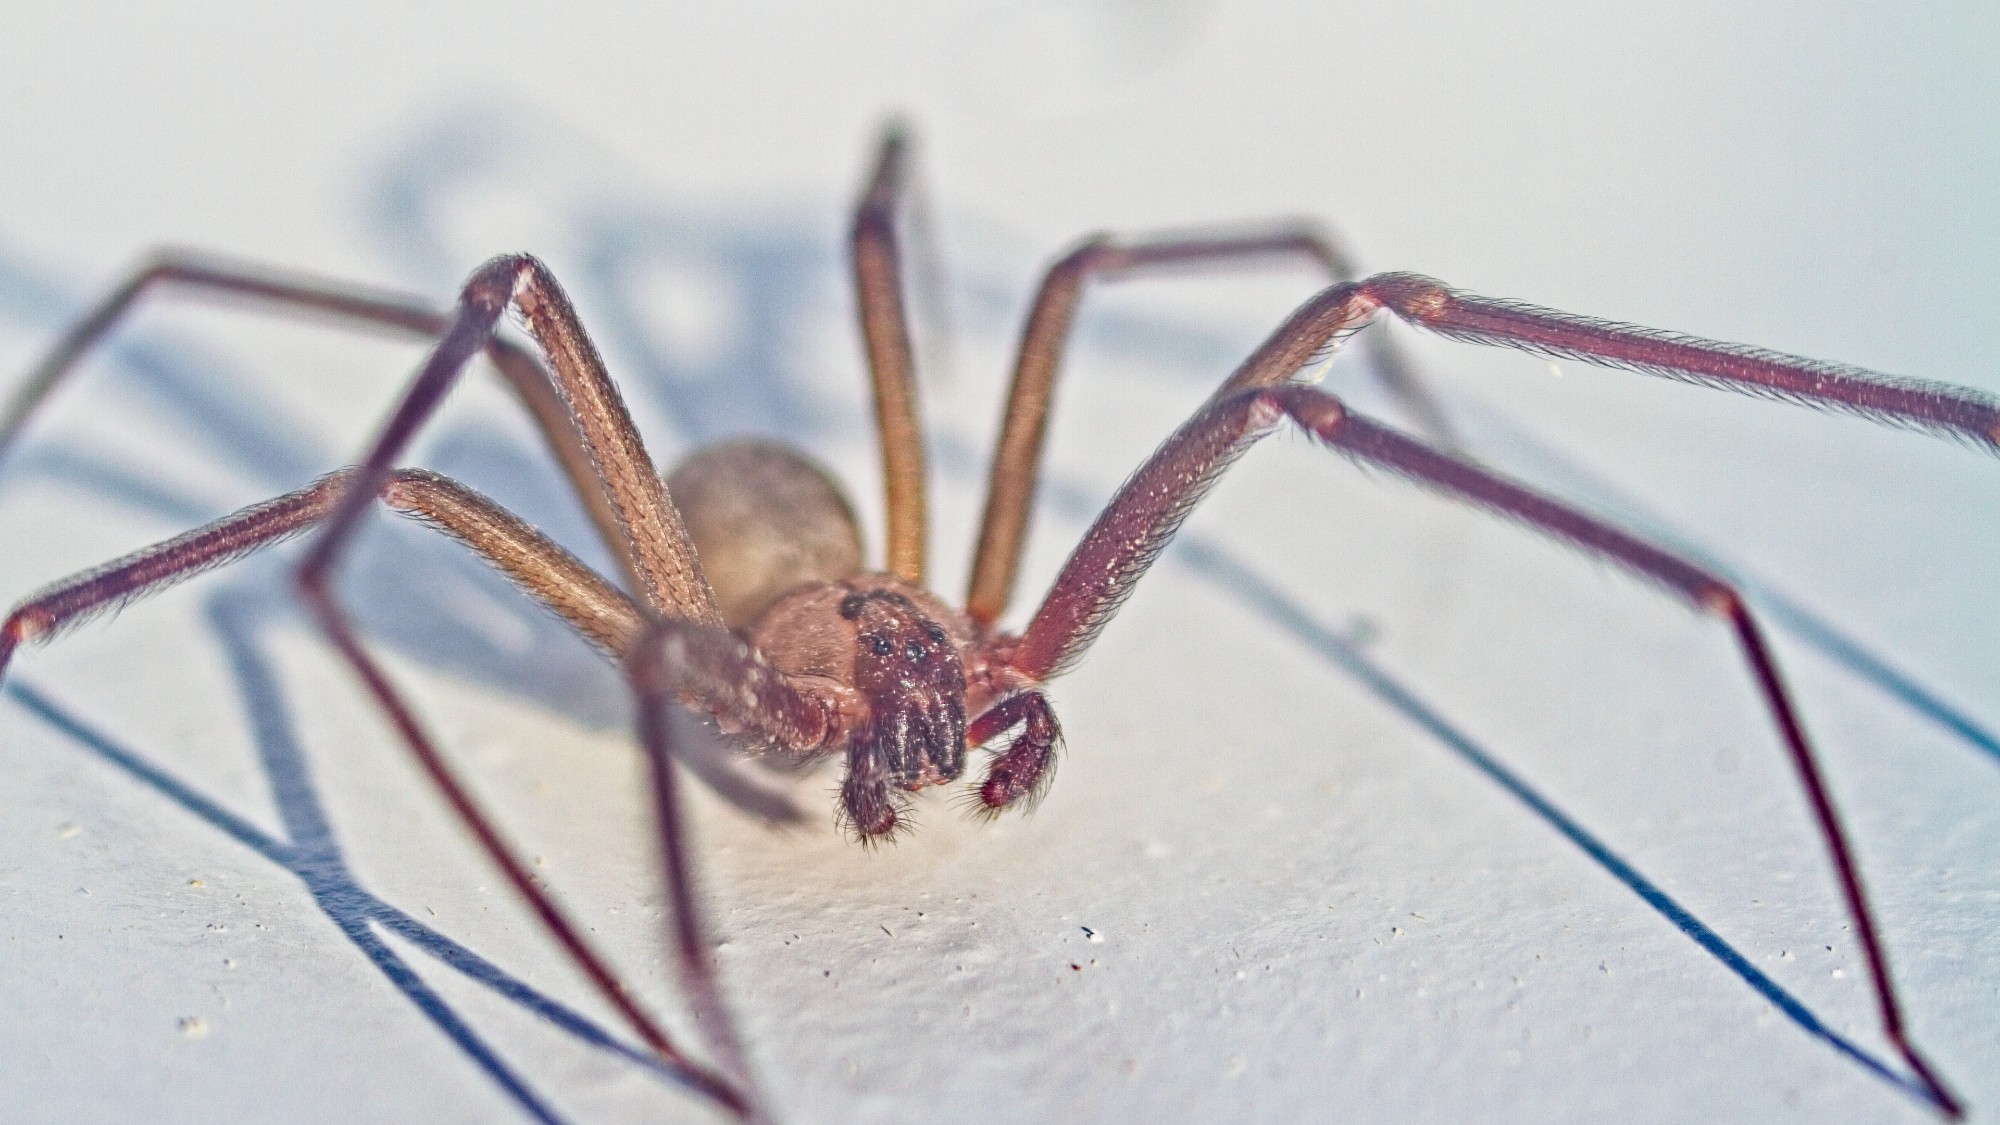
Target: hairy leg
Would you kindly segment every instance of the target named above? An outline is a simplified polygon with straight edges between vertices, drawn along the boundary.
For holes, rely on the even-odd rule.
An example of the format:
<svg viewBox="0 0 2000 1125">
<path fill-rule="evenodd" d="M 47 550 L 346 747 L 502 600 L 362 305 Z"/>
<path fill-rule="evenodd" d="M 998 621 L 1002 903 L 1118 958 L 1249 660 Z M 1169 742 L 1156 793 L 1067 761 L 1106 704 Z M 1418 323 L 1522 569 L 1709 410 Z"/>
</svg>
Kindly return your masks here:
<svg viewBox="0 0 2000 1125">
<path fill-rule="evenodd" d="M 1103 235 L 1089 237 L 1049 267 L 1033 301 L 1017 353 L 1017 361 L 993 461 L 966 608 L 974 623 L 989 628 L 1003 615 L 1011 599 L 1032 506 L 1056 381 L 1087 283 L 1164 274 L 1208 266 L 1239 267 L 1297 259 L 1318 267 L 1334 282 L 1352 281 L 1356 275 L 1347 252 L 1326 232 L 1308 223 L 1276 223 L 1241 231 L 1164 232 L 1125 238 Z M 1433 437 L 1453 442 L 1446 416 L 1385 333 L 1372 338 L 1376 364 L 1386 386 Z"/>
<path fill-rule="evenodd" d="M 1765 641 L 1739 592 L 1717 574 L 1581 511 L 1505 479 L 1496 473 L 1349 412 L 1337 399 L 1307 385 L 1281 384 L 1240 390 L 1210 401 L 1132 476 L 1083 539 L 1023 636 L 996 641 L 993 654 L 1030 682 L 1058 675 L 1075 664 L 1193 509 L 1229 465 L 1286 419 L 1358 461 L 1377 466 L 1541 531 L 1599 558 L 1614 562 L 1730 626 L 1808 797 L 1867 961 L 1885 1033 L 1942 1112 L 1957 1118 L 1963 1109 L 1911 1043 L 1863 883 L 1813 750 Z M 1366 316 L 1365 300 L 1348 311 Z"/>
<path fill-rule="evenodd" d="M 1018 733 L 996 756 L 985 777 L 973 788 L 969 805 L 975 814 L 992 815 L 1009 808 L 1032 808 L 1050 784 L 1057 752 L 1062 743 L 1061 729 L 1045 696 L 1034 690 L 1011 695 L 974 720 L 967 730 L 967 746 L 980 747 L 1018 728 Z"/>
<path fill-rule="evenodd" d="M 111 335 L 143 297 L 156 292 L 180 292 L 241 302 L 283 313 L 324 317 L 344 326 L 385 329 L 431 341 L 447 329 L 451 318 L 421 300 L 348 282 L 181 251 L 164 251 L 138 267 L 57 341 L 0 413 L 0 463 L 4 461 L 33 415 L 75 372 L 84 358 Z M 490 339 L 484 353 L 529 412 L 602 534 L 616 536 L 618 531 L 569 416 L 546 371 L 531 354 L 503 339 Z"/>
<path fill-rule="evenodd" d="M 719 611 L 678 514 L 613 382 L 560 286 L 539 260 L 511 255 L 484 264 L 465 284 L 452 320 L 319 528 L 298 571 L 297 586 L 310 611 L 391 721 L 407 747 L 496 864 L 559 939 L 568 923 L 451 774 L 432 738 L 360 640 L 334 593 L 333 572 L 366 507 L 391 478 L 394 466 L 424 423 L 434 414 L 472 357 L 487 348 L 507 308 L 516 308 L 548 359 L 552 379 L 610 513 L 608 540 L 647 618 L 664 616 L 708 625 L 719 624 Z M 711 1093 L 740 1118 L 749 1115 L 750 1096 L 718 1077 L 707 1084 Z M 636 1010 L 609 969 L 594 969 L 577 956 L 609 998 L 631 1017 Z M 663 1056 L 682 1057 L 642 1016 L 634 1023 Z M 678 856 L 666 866 L 670 874 L 682 870 L 686 861 Z M 663 821 L 674 818 L 669 804 L 657 810 Z"/>
<path fill-rule="evenodd" d="M 753 1096 L 757 1086 L 733 1022 L 721 998 L 697 904 L 679 802 L 670 709 L 684 700 L 717 717 L 726 730 L 751 732 L 779 751 L 801 756 L 820 752 L 840 726 L 834 703 L 800 689 L 743 640 L 720 629 L 668 618 L 652 622 L 626 655 L 625 668 L 636 698 L 637 727 L 652 770 L 665 889 L 674 921 L 673 945 L 680 975 L 698 1020 L 710 1028 L 709 1040 L 739 1089 L 750 1093 L 740 1111 L 747 1120 L 764 1120 L 764 1111 Z"/>
<path fill-rule="evenodd" d="M 1056 675 L 1074 665 L 1222 471 L 1285 416 L 1341 451 L 1520 521 L 1641 574 L 1695 607 L 1728 620 L 1797 769 L 1824 838 L 1866 955 L 1885 1032 L 1946 1116 L 1962 1117 L 1963 1109 L 1911 1044 L 1858 872 L 1814 756 L 1760 632 L 1738 593 L 1718 576 L 1594 517 L 1508 481 L 1498 475 L 1349 413 L 1333 397 L 1288 381 L 1384 309 L 1418 327 L 1456 339 L 1514 347 L 1857 413 L 2000 451 L 2000 401 L 1976 391 L 1944 384 L 1903 379 L 1759 349 L 1652 330 L 1463 293 L 1414 275 L 1389 274 L 1331 287 L 1303 305 L 1233 373 L 1214 397 L 1129 479 L 1077 548 L 1023 636 L 994 639 L 990 653 L 1031 682 Z"/>
<path fill-rule="evenodd" d="M 448 383 L 475 351 L 487 354 L 531 412 L 604 534 L 653 600 L 699 614 L 707 591 L 665 496 L 616 395 L 552 280 L 523 286 L 523 295 L 544 305 L 539 336 L 561 368 L 555 380 L 529 353 L 493 335 L 491 322 L 477 332 L 419 302 L 343 283 L 181 255 L 167 255 L 139 270 L 59 341 L 0 417 L 0 453 L 88 350 L 108 334 L 143 294 L 165 284 L 430 337 L 452 331 L 475 346 L 457 355 L 442 382 Z M 350 526 L 374 494 L 465 541 L 613 656 L 622 655 L 640 632 L 642 615 L 629 599 L 521 521 L 442 477 L 413 471 L 386 472 L 392 453 L 288 495 L 45 591 L 17 609 L 0 632 L 0 667 L 14 647 L 146 592 L 324 523 Z M 711 1094 L 734 1106 L 739 1098 L 728 1086 L 687 1063 L 653 1022 L 635 1007 L 605 963 L 580 942 L 580 933 L 537 887 L 429 744 L 407 709 L 341 623 L 335 638 L 463 819 L 571 954 L 655 1050 L 686 1067 Z M 404 410 L 404 442 L 422 419 Z M 359 478 L 366 478 L 342 508 L 342 495 Z"/>
<path fill-rule="evenodd" d="M 851 249 L 861 324 L 874 393 L 887 494 L 886 570 L 913 584 L 922 585 L 927 555 L 926 454 L 916 398 L 915 360 L 904 297 L 903 256 L 896 228 L 910 190 L 907 136 L 893 124 L 884 132 L 874 169 L 854 214 L 851 232 Z"/>
<path fill-rule="evenodd" d="M 48 586 L 19 604 L 0 627 L 0 675 L 18 644 L 45 642 L 96 616 L 296 536 L 325 520 L 349 487 L 352 470 L 329 475 L 300 490 L 245 509 L 199 529 Z M 481 495 L 445 477 L 422 470 L 398 470 L 380 491 L 381 502 L 460 541 L 614 658 L 625 656 L 642 632 L 642 617 L 631 600 L 541 533 Z M 735 1092 L 686 1058 L 640 1007 L 576 925 L 529 878 L 524 868 L 507 874 L 536 888 L 527 896 L 562 945 L 654 1049 L 686 1073 L 697 1086 L 728 1105 L 736 1100 Z M 489 820 L 450 768 L 439 763 L 447 797 L 502 856 L 512 857 Z"/>
<path fill-rule="evenodd" d="M 1477 296 L 1414 274 L 1389 273 L 1330 288 L 1302 306 L 1228 380 L 1218 395 L 1288 381 L 1305 365 L 1383 309 L 1413 326 L 1449 338 L 1583 361 L 1827 409 L 1849 411 L 1891 425 L 1923 430 L 2000 453 L 2000 398 L 1973 389 L 1939 382 L 1910 379 L 1758 348 L 1576 315 L 1515 301 Z"/>
</svg>

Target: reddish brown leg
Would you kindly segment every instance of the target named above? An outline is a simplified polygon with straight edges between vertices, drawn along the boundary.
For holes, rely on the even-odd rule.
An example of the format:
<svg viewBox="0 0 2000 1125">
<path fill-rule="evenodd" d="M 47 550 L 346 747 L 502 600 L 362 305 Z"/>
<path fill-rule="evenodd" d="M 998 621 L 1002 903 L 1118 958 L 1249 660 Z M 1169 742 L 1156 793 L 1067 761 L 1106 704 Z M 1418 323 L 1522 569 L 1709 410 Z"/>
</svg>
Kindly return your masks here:
<svg viewBox="0 0 2000 1125">
<path fill-rule="evenodd" d="M 668 1058 L 681 1058 L 535 883 L 445 766 L 407 708 L 360 647 L 328 593 L 327 576 L 334 553 L 372 496 L 392 486 L 390 465 L 472 355 L 482 351 L 492 356 L 539 421 L 641 594 L 654 609 L 711 620 L 716 610 L 671 506 L 616 392 L 559 290 L 535 262 L 516 258 L 493 264 L 474 279 L 456 317 L 447 319 L 412 302 L 322 282 L 174 259 L 142 270 L 66 337 L 32 377 L 0 426 L 2 448 L 89 346 L 104 335 L 143 291 L 167 281 L 432 335 L 449 333 L 365 465 L 342 478 L 355 487 L 335 504 L 335 480 L 197 533 L 142 559 L 129 560 L 125 590 L 143 587 L 146 574 L 165 568 L 161 581 L 200 568 L 203 553 L 215 564 L 322 519 L 329 525 L 300 574 L 308 601 L 469 827 L 531 905 L 647 1041 Z M 555 385 L 531 357 L 491 336 L 508 299 L 515 298 L 557 367 Z M 53 628 L 55 604 L 26 605 L 6 626 L 4 649 Z M 97 606 L 121 597 L 119 579 L 103 586 L 96 575 L 56 594 Z M 622 617 L 585 634 L 614 649 L 632 637 L 637 623 Z M 575 622 L 584 602 L 614 606 L 622 597 L 600 584 L 573 605 Z M 440 507 L 421 513 L 444 525 L 455 497 L 434 495 Z M 706 1084 L 725 1104 L 741 1105 L 735 1092 L 710 1079 Z M 567 574 L 549 580 L 574 586 L 580 579 Z"/>
<path fill-rule="evenodd" d="M 332 513 L 350 483 L 351 471 L 341 471 L 297 491 L 228 516 L 212 524 L 47 587 L 17 606 L 0 628 L 0 676 L 18 644 L 44 641 L 103 613 L 307 531 Z M 626 654 L 641 635 L 641 614 L 628 598 L 536 530 L 478 493 L 434 473 L 399 469 L 380 492 L 383 503 L 457 538 L 568 622 L 585 637 L 618 658 Z M 688 1060 L 634 1000 L 576 926 L 551 907 L 543 910 L 544 920 L 567 950 L 654 1050 L 678 1067 L 690 1082 L 724 1104 L 740 1109 L 740 1097 L 729 1085 Z M 450 800 L 473 808 L 471 798 L 454 779 L 445 789 Z M 489 843 L 511 857 L 496 835 Z M 476 812 L 469 819 L 481 825 L 487 818 Z"/>
<path fill-rule="evenodd" d="M 1720 577 L 1626 533 L 1475 466 L 1343 410 L 1330 396 L 1304 387 L 1281 387 L 1245 396 L 1271 400 L 1315 436 L 1363 462 L 1372 463 L 1537 528 L 1658 582 L 1698 610 L 1720 617 L 1731 626 L 1796 769 L 1837 874 L 1845 903 L 1862 945 L 1885 1034 L 1946 1116 L 1962 1118 L 1964 1108 L 1910 1041 L 1881 939 L 1854 857 L 1817 760 L 1763 635 L 1740 595 Z"/>
<path fill-rule="evenodd" d="M 2000 452 L 2000 398 L 1948 384 L 1885 376 L 1859 368 L 1576 315 L 1513 301 L 1488 298 L 1448 288 L 1435 280 L 1411 274 L 1381 274 L 1362 282 L 1358 289 L 1402 319 L 1422 329 L 1465 342 L 1495 344 L 1546 355 L 1571 358 L 1817 406 L 1850 411 L 1894 425 L 1921 429 Z"/>
<path fill-rule="evenodd" d="M 350 283 L 177 251 L 166 251 L 134 271 L 56 343 L 0 414 L 0 462 L 4 460 L 30 418 L 75 370 L 82 359 L 115 329 L 142 297 L 156 290 L 183 291 L 240 301 L 289 313 L 324 316 L 342 324 L 384 328 L 428 340 L 443 334 L 451 319 L 423 301 Z M 497 337 L 486 342 L 485 353 L 532 416 L 603 535 L 613 539 L 621 534 L 599 489 L 572 422 L 546 371 L 531 354 Z"/>
<path fill-rule="evenodd" d="M 1366 320 L 1377 308 L 1370 284 L 1336 287 L 1308 304 L 1231 379 L 1224 394 L 1212 399 L 1130 478 L 1080 543 L 1022 638 L 997 640 L 992 654 L 1031 682 L 1046 679 L 1073 666 L 1222 471 L 1287 416 L 1320 440 L 1350 455 L 1523 523 L 1631 570 L 1679 597 L 1691 607 L 1729 621 L 1805 788 L 1868 963 L 1885 1033 L 1946 1116 L 1961 1117 L 1963 1108 L 1910 1043 L 1878 933 L 1859 874 L 1812 750 L 1766 645 L 1740 595 L 1717 575 L 1583 512 L 1346 411 L 1338 400 L 1312 387 L 1282 383 L 1327 343 Z M 1693 361 L 1676 356 L 1682 370 Z"/>
<path fill-rule="evenodd" d="M 616 533 L 606 538 L 641 598 L 655 612 L 713 623 L 720 617 L 680 521 L 616 388 L 557 283 L 539 262 L 523 255 L 489 261 L 467 282 L 456 315 L 355 473 L 355 491 L 331 518 L 306 559 L 299 578 L 315 607 L 322 601 L 327 572 L 370 497 L 421 426 L 433 414 L 470 359 L 488 346 L 502 313 L 512 303 L 552 362 L 555 388 L 591 469 L 592 491 L 605 497 Z"/>
<path fill-rule="evenodd" d="M 750 733 L 782 752 L 805 756 L 817 752 L 835 731 L 837 718 L 830 704 L 801 691 L 743 640 L 719 629 L 676 620 L 654 621 L 626 658 L 625 667 L 636 697 L 637 726 L 652 769 L 665 887 L 674 922 L 674 947 L 681 978 L 698 1021 L 709 1027 L 712 1046 L 741 1090 L 756 1091 L 748 1060 L 718 991 L 694 891 L 694 874 L 686 860 L 689 851 L 679 811 L 671 710 L 683 698 L 717 717 L 725 730 Z M 743 1109 L 745 1118 L 762 1121 L 764 1112 L 753 1100 Z"/>
<path fill-rule="evenodd" d="M 44 642 L 99 615 L 113 611 L 134 600 L 297 535 L 326 518 L 347 485 L 347 472 L 322 478 L 306 488 L 245 509 L 212 524 L 44 587 L 15 606 L 0 629 L 0 676 L 4 676 L 12 654 L 20 645 Z"/>
<path fill-rule="evenodd" d="M 884 133 L 876 164 L 853 219 L 851 244 L 861 323 L 874 392 L 887 495 L 886 570 L 913 584 L 922 585 L 927 551 L 926 454 L 916 400 L 915 363 L 905 302 L 897 221 L 909 189 L 908 144 L 904 131 L 893 125 Z"/>
<path fill-rule="evenodd" d="M 693 871 L 686 859 L 690 846 L 680 817 L 676 775 L 669 729 L 671 719 L 662 705 L 642 701 L 637 710 L 637 728 L 650 767 L 665 890 L 674 933 L 672 942 L 679 976 L 697 1022 L 708 1026 L 710 1044 L 733 1082 L 746 1092 L 757 1087 L 732 1021 L 720 997 L 709 961 L 710 947 L 700 920 Z M 765 1121 L 765 1113 L 755 1099 L 745 1099 L 733 1106 L 745 1121 Z"/>
<path fill-rule="evenodd" d="M 1059 724 L 1045 696 L 1033 690 L 1007 697 L 979 717 L 967 728 L 967 745 L 979 748 L 1018 727 L 1020 732 L 996 756 L 985 777 L 973 790 L 972 810 L 979 815 L 992 815 L 1009 808 L 1031 808 L 1047 790 L 1062 739 Z"/>
<path fill-rule="evenodd" d="M 1316 264 L 1334 281 L 1351 281 L 1355 276 L 1349 257 L 1330 235 L 1307 223 L 1284 223 L 1242 232 L 1169 232 L 1122 239 L 1100 234 L 1084 241 L 1049 268 L 1039 288 L 1024 330 L 992 468 L 966 608 L 974 623 L 989 628 L 1005 611 L 1011 598 L 1031 510 L 1056 380 L 1087 281 L 1114 280 L 1203 266 L 1235 266 L 1294 259 Z M 1450 442 L 1451 431 L 1440 406 L 1430 397 L 1386 334 L 1372 338 L 1377 366 L 1387 387 L 1433 436 Z"/>
<path fill-rule="evenodd" d="M 483 265 L 466 285 L 451 324 L 430 355 L 308 551 L 298 575 L 299 590 L 311 611 L 390 719 L 418 761 L 516 889 L 558 937 L 577 930 L 530 875 L 452 773 L 406 703 L 361 644 L 333 593 L 332 570 L 373 494 L 472 357 L 484 349 L 508 305 L 516 307 L 550 361 L 552 375 L 619 534 L 610 543 L 648 616 L 664 615 L 712 625 L 720 616 L 678 516 L 613 383 L 558 285 L 538 261 L 516 255 Z M 612 1001 L 625 1009 L 622 986 L 602 963 L 591 964 L 570 947 Z M 749 1096 L 727 1087 L 716 1095 L 741 1116 L 748 1114 Z M 685 858 L 671 858 L 668 872 L 680 871 Z M 720 1024 L 710 1023 L 709 1034 L 725 1034 Z M 670 805 L 659 810 L 662 819 L 673 819 Z"/>
</svg>

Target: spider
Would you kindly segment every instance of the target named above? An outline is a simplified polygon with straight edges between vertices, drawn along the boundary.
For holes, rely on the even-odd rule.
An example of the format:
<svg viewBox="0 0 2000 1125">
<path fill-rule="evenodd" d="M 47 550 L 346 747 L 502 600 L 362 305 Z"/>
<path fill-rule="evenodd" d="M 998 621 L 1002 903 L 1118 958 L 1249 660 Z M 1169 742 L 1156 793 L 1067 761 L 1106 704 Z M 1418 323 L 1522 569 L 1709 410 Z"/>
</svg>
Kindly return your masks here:
<svg viewBox="0 0 2000 1125">
<path fill-rule="evenodd" d="M 887 541 L 883 568 L 868 570 L 854 513 L 839 487 L 814 463 L 777 443 L 736 441 L 700 449 L 666 476 L 656 470 L 613 382 L 555 276 L 529 255 L 496 257 L 472 274 L 450 315 L 361 287 L 170 253 L 136 273 L 61 339 L 0 419 L 0 456 L 15 443 L 32 414 L 146 291 L 171 284 L 433 337 L 436 345 L 361 462 L 297 490 L 42 589 L 16 606 L 0 627 L 0 676 L 16 651 L 176 582 L 305 532 L 315 533 L 296 577 L 305 604 L 463 822 L 564 949 L 648 1046 L 724 1109 L 747 1121 L 769 1117 L 709 965 L 677 803 L 672 708 L 697 710 L 747 747 L 799 760 L 844 756 L 836 817 L 862 845 L 880 844 L 909 829 L 909 794 L 965 777 L 970 750 L 989 750 L 965 797 L 981 817 L 1030 808 L 1048 789 L 1063 739 L 1043 685 L 1074 667 L 1219 476 L 1257 440 L 1289 424 L 1337 452 L 1516 521 L 1626 569 L 1730 628 L 1802 782 L 1863 950 L 1884 1032 L 1941 1115 L 1962 1117 L 1963 1107 L 1911 1042 L 1871 909 L 1813 751 L 1756 619 L 1732 584 L 1704 566 L 1489 470 L 1455 449 L 1444 413 L 1387 343 L 1374 342 L 1387 383 L 1431 438 L 1416 438 L 1360 415 L 1301 376 L 1382 314 L 1448 338 L 1579 360 L 1843 410 L 2000 450 L 2000 403 L 1977 392 L 1476 296 L 1409 273 L 1359 277 L 1328 238 L 1304 226 L 1085 239 L 1048 269 L 1023 332 L 964 605 L 955 609 L 926 587 L 926 476 L 898 219 L 908 207 L 912 175 L 905 133 L 887 129 L 852 223 L 853 264 L 886 478 Z M 638 736 L 649 758 L 673 950 L 712 1061 L 693 1059 L 635 1001 L 603 956 L 534 878 L 467 790 L 357 634 L 332 593 L 332 578 L 360 519 L 378 501 L 463 543 L 619 664 L 636 700 Z M 1145 271 L 1286 257 L 1316 262 L 1336 280 L 1292 314 L 1116 492 L 1020 632 L 999 627 L 1012 599 L 1058 368 L 1086 284 Z M 397 462 L 471 360 L 483 353 L 527 409 L 618 562 L 620 583 L 595 572 L 527 523 L 457 481 Z M 496 333 L 511 309 L 542 354 Z"/>
</svg>

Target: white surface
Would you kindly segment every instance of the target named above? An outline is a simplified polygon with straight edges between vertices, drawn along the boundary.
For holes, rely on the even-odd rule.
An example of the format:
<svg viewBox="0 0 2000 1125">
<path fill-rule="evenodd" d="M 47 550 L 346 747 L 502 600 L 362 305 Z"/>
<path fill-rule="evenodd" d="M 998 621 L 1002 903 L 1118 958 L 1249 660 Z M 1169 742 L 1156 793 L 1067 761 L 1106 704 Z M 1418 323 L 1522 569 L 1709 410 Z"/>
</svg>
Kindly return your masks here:
<svg viewBox="0 0 2000 1125">
<path fill-rule="evenodd" d="M 544 253 L 586 306 L 663 458 L 688 446 L 672 408 L 713 401 L 665 378 L 710 370 L 728 399 L 775 377 L 800 388 L 784 426 L 756 404 L 701 416 L 700 430 L 789 429 L 842 470 L 874 522 L 875 484 L 837 247 L 875 121 L 897 108 L 918 124 L 954 284 L 955 364 L 925 387 L 940 433 L 940 587 L 957 590 L 1007 349 L 1036 268 L 1079 232 L 1300 213 L 1332 219 L 1374 266 L 1422 270 L 1474 290 L 1999 390 L 1992 10 L 1532 4 L 1485 16 L 1438 4 L 1282 11 L 1184 3 L 877 7 L 654 16 L 647 4 L 558 23 L 550 5 L 82 11 L 41 4 L 10 13 L 0 51 L 0 360 L 15 373 L 142 248 L 171 241 L 446 295 L 480 257 L 515 248 Z M 1366 623 L 1368 659 L 1634 865 L 1829 1028 L 1887 1060 L 1823 857 L 1726 636 L 1610 570 L 1281 438 L 1248 459 L 1190 525 L 1299 608 L 1268 616 L 1185 549 L 1171 554 L 1056 697 L 1070 745 L 1051 796 L 1034 818 L 967 825 L 933 796 L 914 839 L 870 855 L 829 828 L 829 773 L 796 784 L 801 826 L 778 831 L 704 793 L 696 817 L 725 986 L 785 1119 L 1925 1120 L 1924 1108 L 1808 1031 L 1309 637 Z M 529 1116 L 464 1046 L 476 1039 L 565 1120 L 712 1119 L 704 1105 L 475 984 L 400 937 L 385 940 L 470 1031 L 455 1041 L 361 952 L 295 876 L 43 720 L 13 691 L 0 701 L 0 1119 L 486 1120 Z M 1690 536 L 1843 629 L 1990 730 L 2000 726 L 1992 459 L 1852 421 L 1568 366 L 1428 344 L 1420 352 L 1468 416 L 1510 418 L 1637 495 Z M 17 661 L 14 680 L 275 838 L 298 838 L 260 765 L 295 740 L 358 885 L 559 1002 L 614 1025 L 451 828 L 327 650 L 284 608 L 277 557 L 182 589 Z M 238 419 L 141 393 L 147 377 L 106 364 L 65 396 L 0 482 L 0 598 L 292 485 L 352 455 L 417 357 L 413 349 L 161 303 L 142 330 L 208 389 L 265 403 Z M 374 536 L 351 584 L 401 681 L 655 1006 L 677 1023 L 616 682 L 590 655 L 450 553 L 408 534 Z M 1983 1121 L 2000 1112 L 2000 765 L 1779 630 L 1781 655 L 1848 815 L 1919 1040 Z M 1053 439 L 1061 479 L 1099 500 L 1312 281 L 1158 283 L 1096 298 Z M 500 396 L 468 388 L 428 457 L 589 545 Z M 1040 589 L 1082 526 L 1053 506 L 1037 529 L 1026 590 Z M 1496 460 L 1535 464 L 1527 444 L 1476 426 Z"/>
</svg>

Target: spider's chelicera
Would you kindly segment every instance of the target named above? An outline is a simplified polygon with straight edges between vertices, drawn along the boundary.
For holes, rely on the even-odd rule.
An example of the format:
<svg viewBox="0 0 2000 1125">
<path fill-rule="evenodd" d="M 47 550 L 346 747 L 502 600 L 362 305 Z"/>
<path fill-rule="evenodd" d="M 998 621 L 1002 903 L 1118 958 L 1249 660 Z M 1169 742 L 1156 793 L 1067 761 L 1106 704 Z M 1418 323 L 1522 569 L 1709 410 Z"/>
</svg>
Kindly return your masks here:
<svg viewBox="0 0 2000 1125">
<path fill-rule="evenodd" d="M 732 442 L 701 450 L 663 479 L 569 301 L 545 266 L 527 255 L 494 259 L 471 276 L 453 312 L 358 287 L 174 253 L 140 270 L 61 340 L 0 419 L 0 455 L 11 447 L 28 418 L 145 291 L 164 284 L 403 330 L 438 342 L 360 465 L 177 538 L 51 585 L 20 603 L 0 627 L 0 675 L 17 649 L 144 594 L 305 531 L 315 531 L 297 578 L 305 602 L 444 795 L 575 961 L 663 1060 L 740 1118 L 766 1116 L 717 990 L 693 896 L 676 800 L 668 707 L 690 705 L 747 740 L 795 757 L 846 756 L 839 816 L 861 840 L 882 840 L 908 824 L 901 794 L 961 778 L 975 748 L 992 752 L 969 786 L 968 803 L 987 814 L 1028 806 L 1047 787 L 1061 736 L 1041 685 L 1074 666 L 1217 478 L 1258 439 L 1288 424 L 1344 455 L 1508 517 L 1634 573 L 1731 628 L 1820 828 L 1868 967 L 1884 1031 L 1939 1112 L 1958 1117 L 1961 1106 L 1910 1043 L 1871 909 L 1809 741 L 1754 617 L 1730 582 L 1699 563 L 1489 470 L 1457 449 L 1443 410 L 1380 334 L 1368 338 L 1378 373 L 1426 437 L 1418 438 L 1363 417 L 1298 375 L 1382 313 L 1441 335 L 1841 409 L 2000 450 L 2000 402 L 1973 391 L 1479 297 L 1412 274 L 1357 275 L 1327 237 L 1306 226 L 1085 240 L 1047 271 L 1026 326 L 994 460 L 969 592 L 961 611 L 926 589 L 926 473 L 897 230 L 908 178 L 905 141 L 893 129 L 884 141 L 852 227 L 853 260 L 887 481 L 886 560 L 868 570 L 851 508 L 827 475 L 802 456 L 769 442 Z M 621 664 L 636 694 L 639 734 L 652 762 L 673 947 L 716 1063 L 691 1062 L 637 1003 L 578 927 L 531 876 L 457 778 L 333 599 L 331 575 L 363 512 L 377 501 L 461 541 Z M 1086 281 L 1197 264 L 1243 264 L 1288 257 L 1318 264 L 1335 282 L 1296 311 L 1123 483 L 1018 634 L 998 627 L 1012 598 L 1057 370 Z M 483 352 L 527 408 L 620 565 L 620 583 L 599 575 L 531 526 L 454 480 L 396 463 L 470 361 Z M 520 315 L 541 357 L 495 334 L 509 308 Z"/>
</svg>

